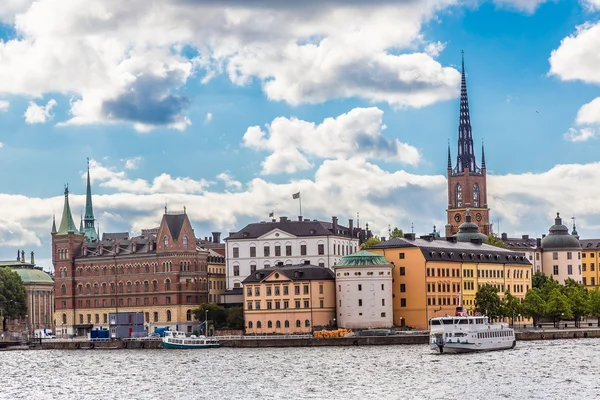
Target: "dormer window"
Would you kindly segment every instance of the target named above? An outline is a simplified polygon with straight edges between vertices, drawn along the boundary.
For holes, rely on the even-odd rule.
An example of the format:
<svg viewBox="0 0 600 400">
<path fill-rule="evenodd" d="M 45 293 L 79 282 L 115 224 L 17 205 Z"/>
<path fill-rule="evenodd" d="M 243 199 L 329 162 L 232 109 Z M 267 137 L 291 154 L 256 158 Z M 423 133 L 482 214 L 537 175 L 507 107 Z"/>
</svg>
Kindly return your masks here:
<svg viewBox="0 0 600 400">
<path fill-rule="evenodd" d="M 168 247 L 168 236 L 165 235 L 164 238 L 164 249 L 167 249 Z"/>
</svg>

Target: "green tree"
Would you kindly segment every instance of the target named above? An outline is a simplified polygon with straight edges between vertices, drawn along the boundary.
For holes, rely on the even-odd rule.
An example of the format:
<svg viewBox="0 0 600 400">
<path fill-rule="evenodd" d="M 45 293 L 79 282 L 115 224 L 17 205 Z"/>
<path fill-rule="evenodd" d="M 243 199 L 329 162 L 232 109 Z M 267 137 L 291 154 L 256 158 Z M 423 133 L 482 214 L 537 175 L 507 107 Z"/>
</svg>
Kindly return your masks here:
<svg viewBox="0 0 600 400">
<path fill-rule="evenodd" d="M 515 315 L 521 314 L 521 300 L 513 295 L 507 290 L 504 295 L 502 301 L 502 305 L 503 315 L 511 319 L 511 325 L 514 325 L 514 319 Z"/>
<path fill-rule="evenodd" d="M 191 310 L 194 317 L 197 321 L 204 322 L 205 320 L 205 316 L 207 316 L 209 321 L 211 321 L 216 329 L 219 329 L 227 326 L 228 313 L 226 309 L 214 303 L 202 303 L 199 307 Z"/>
<path fill-rule="evenodd" d="M 245 322 L 244 319 L 243 307 L 232 307 L 227 310 L 228 314 L 227 319 L 227 327 L 230 329 L 244 329 Z"/>
<path fill-rule="evenodd" d="M 550 277 L 542 284 L 541 289 L 541 294 L 543 298 L 547 301 L 549 300 L 550 296 L 550 295 L 554 290 L 555 289 L 559 289 L 563 294 L 564 292 L 564 287 L 559 284 L 559 283 Z"/>
<path fill-rule="evenodd" d="M 395 227 L 393 231 L 390 234 L 390 239 L 393 238 L 403 238 L 404 236 L 403 231 L 397 227 Z"/>
<path fill-rule="evenodd" d="M 547 276 L 546 276 L 543 272 L 539 271 L 532 275 L 532 287 L 535 288 L 541 289 L 548 280 L 552 280 L 552 278 Z"/>
<path fill-rule="evenodd" d="M 362 246 L 363 249 L 365 249 L 373 246 L 377 244 L 381 243 L 381 239 L 377 236 L 370 237 Z"/>
<path fill-rule="evenodd" d="M 546 313 L 549 317 L 553 318 L 554 326 L 557 327 L 560 320 L 566 318 L 570 318 L 573 316 L 568 297 L 561 291 L 560 287 L 556 287 L 550 292 L 546 306 Z"/>
<path fill-rule="evenodd" d="M 545 299 L 541 296 L 541 290 L 538 288 L 533 288 L 527 292 L 525 297 L 521 305 L 521 310 L 523 314 L 527 317 L 532 318 L 534 326 L 538 325 L 540 317 L 542 317 L 545 313 L 547 308 Z"/>
<path fill-rule="evenodd" d="M 476 294 L 475 299 L 475 309 L 481 313 L 485 314 L 490 320 L 494 320 L 499 318 L 503 316 L 502 310 L 502 306 L 500 298 L 497 291 L 496 287 L 488 284 L 483 284 L 479 290 Z"/>
<path fill-rule="evenodd" d="M 5 330 L 6 326 L 6 318 L 23 318 L 27 312 L 27 293 L 23 282 L 19 275 L 10 268 L 0 268 L 0 300 L 1 330 Z"/>
<path fill-rule="evenodd" d="M 508 248 L 508 246 L 497 236 L 493 234 L 489 234 L 487 238 L 487 244 L 491 245 L 492 246 L 503 248 Z"/>
<path fill-rule="evenodd" d="M 575 322 L 575 326 L 579 328 L 581 318 L 588 315 L 591 310 L 588 292 L 585 286 L 570 278 L 565 281 L 564 291 L 569 301 L 569 303 Z"/>
<path fill-rule="evenodd" d="M 596 289 L 589 292 L 589 296 L 590 314 L 596 317 L 597 317 L 598 325 L 600 328 L 600 291 L 597 287 Z"/>
</svg>

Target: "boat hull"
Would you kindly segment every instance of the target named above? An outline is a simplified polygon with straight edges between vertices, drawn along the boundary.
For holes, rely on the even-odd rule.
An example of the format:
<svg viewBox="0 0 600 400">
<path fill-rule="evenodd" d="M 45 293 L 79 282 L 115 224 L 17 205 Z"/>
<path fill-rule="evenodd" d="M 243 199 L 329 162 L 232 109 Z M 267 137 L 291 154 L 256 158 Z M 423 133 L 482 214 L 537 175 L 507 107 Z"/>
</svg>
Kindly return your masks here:
<svg viewBox="0 0 600 400">
<path fill-rule="evenodd" d="M 213 344 L 195 345 L 179 344 L 169 343 L 163 342 L 163 348 L 168 349 L 201 349 L 214 348 L 218 348 L 221 346 L 218 344 Z"/>
<path fill-rule="evenodd" d="M 434 344 L 431 345 L 431 349 L 439 353 L 447 353 L 452 354 L 463 353 L 480 352 L 495 351 L 506 350 L 511 349 L 515 347 L 516 343 L 514 340 L 512 343 L 492 344 L 493 345 L 485 344 L 487 345 L 469 344 L 446 344 L 441 346 Z"/>
</svg>

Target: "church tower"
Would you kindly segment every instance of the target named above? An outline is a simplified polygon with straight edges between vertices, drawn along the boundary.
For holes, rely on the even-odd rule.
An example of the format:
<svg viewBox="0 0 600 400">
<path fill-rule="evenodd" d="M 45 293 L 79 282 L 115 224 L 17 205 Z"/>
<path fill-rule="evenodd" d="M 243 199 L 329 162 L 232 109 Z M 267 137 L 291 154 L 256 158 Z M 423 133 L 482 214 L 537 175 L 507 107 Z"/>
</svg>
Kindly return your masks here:
<svg viewBox="0 0 600 400">
<path fill-rule="evenodd" d="M 98 234 L 95 227 L 95 220 L 93 210 L 92 202 L 91 183 L 90 178 L 89 159 L 88 157 L 87 164 L 87 182 L 86 199 L 86 203 L 85 214 L 83 219 L 84 225 L 84 229 L 81 233 L 85 234 L 86 241 L 90 242 L 94 242 L 98 240 Z"/>
<path fill-rule="evenodd" d="M 447 176 L 448 180 L 448 200 L 446 234 L 447 237 L 457 233 L 459 227 L 465 220 L 468 208 L 480 232 L 486 235 L 491 234 L 491 227 L 489 221 L 489 210 L 487 202 L 486 167 L 484 149 L 482 144 L 481 168 L 477 166 L 474 150 L 467 92 L 463 51 L 462 58 L 462 71 L 460 105 L 460 116 L 458 134 L 458 152 L 455 167 L 452 166 L 450 147 L 448 144 Z"/>
</svg>

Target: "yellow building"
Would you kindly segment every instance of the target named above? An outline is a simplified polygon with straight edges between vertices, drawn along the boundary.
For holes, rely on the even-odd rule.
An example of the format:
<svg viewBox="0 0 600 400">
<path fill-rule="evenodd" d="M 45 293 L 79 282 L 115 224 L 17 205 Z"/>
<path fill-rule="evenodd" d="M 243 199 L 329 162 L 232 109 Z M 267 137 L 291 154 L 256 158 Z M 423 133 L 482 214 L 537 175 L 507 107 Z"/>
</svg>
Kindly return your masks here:
<svg viewBox="0 0 600 400">
<path fill-rule="evenodd" d="M 250 275 L 243 281 L 244 299 L 244 313 L 246 334 L 290 334 L 311 333 L 313 329 L 334 325 L 336 308 L 335 299 L 335 280 L 333 272 L 327 268 L 310 265 L 281 265 L 274 267 L 260 269 Z"/>
<path fill-rule="evenodd" d="M 475 294 L 482 285 L 487 283 L 496 287 L 502 297 L 505 290 L 522 299 L 531 287 L 532 266 L 523 254 L 485 244 L 479 239 L 474 239 L 470 242 L 459 242 L 456 236 L 444 239 L 436 239 L 431 235 L 415 238 L 414 234 L 406 234 L 404 238 L 395 238 L 369 248 L 370 252 L 381 254 L 394 265 L 393 274 L 394 281 L 393 292 L 394 323 L 420 329 L 428 329 L 428 322 L 430 318 L 454 313 L 456 308 L 460 303 L 472 313 L 475 307 Z"/>
<path fill-rule="evenodd" d="M 599 264 L 600 260 L 600 239 L 589 239 L 580 241 L 582 249 L 581 259 L 582 275 L 582 283 L 589 288 L 600 287 L 600 281 Z"/>
<path fill-rule="evenodd" d="M 209 289 L 208 300 L 209 303 L 220 303 L 220 295 L 224 293 L 226 288 L 225 256 L 211 249 L 208 249 L 207 265 L 208 277 L 208 291 Z"/>
</svg>

